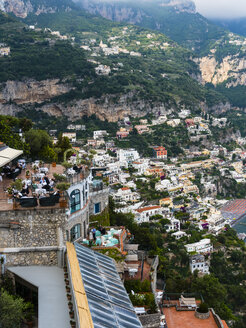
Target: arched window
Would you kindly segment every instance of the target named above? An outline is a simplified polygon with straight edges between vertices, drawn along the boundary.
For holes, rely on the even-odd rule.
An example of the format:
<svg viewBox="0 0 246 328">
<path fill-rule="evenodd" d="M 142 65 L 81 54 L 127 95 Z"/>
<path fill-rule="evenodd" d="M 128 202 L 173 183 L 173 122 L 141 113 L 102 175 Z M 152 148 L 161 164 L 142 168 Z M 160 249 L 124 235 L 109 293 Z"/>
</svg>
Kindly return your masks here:
<svg viewBox="0 0 246 328">
<path fill-rule="evenodd" d="M 70 195 L 70 203 L 71 213 L 75 213 L 73 212 L 77 211 L 81 209 L 81 207 L 80 190 L 76 189 L 75 191 L 74 189 Z"/>
<path fill-rule="evenodd" d="M 79 224 L 75 225 L 70 231 L 70 240 L 72 241 L 76 240 L 81 237 L 81 225 Z"/>
</svg>

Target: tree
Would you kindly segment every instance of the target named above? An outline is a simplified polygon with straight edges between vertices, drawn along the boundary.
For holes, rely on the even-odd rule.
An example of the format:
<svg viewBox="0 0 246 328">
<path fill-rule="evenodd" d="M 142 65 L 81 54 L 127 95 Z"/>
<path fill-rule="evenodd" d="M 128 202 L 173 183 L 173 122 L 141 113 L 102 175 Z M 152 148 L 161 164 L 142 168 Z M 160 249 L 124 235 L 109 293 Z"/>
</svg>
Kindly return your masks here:
<svg viewBox="0 0 246 328">
<path fill-rule="evenodd" d="M 15 297 L 11 295 L 6 291 L 2 289 L 0 293 L 0 327 L 3 328 L 17 328 L 21 327 L 21 323 L 26 316 L 28 312 L 29 313 L 33 311 L 32 306 L 30 303 L 25 303 L 23 299 L 19 297 Z"/>
<path fill-rule="evenodd" d="M 206 303 L 211 307 L 215 309 L 216 313 L 217 313 L 225 320 L 233 318 L 231 310 L 227 307 L 225 303 L 227 302 L 227 293 L 226 289 L 213 274 L 209 274 L 211 275 L 205 275 L 205 276 L 201 278 L 198 277 L 193 281 L 192 285 L 192 289 L 193 291 L 202 295 Z"/>
<path fill-rule="evenodd" d="M 45 147 L 53 145 L 50 137 L 46 131 L 41 130 L 37 130 L 31 129 L 25 135 L 26 142 L 30 145 L 30 147 L 31 155 L 36 156 L 41 156 L 40 154 L 45 148 Z"/>
</svg>

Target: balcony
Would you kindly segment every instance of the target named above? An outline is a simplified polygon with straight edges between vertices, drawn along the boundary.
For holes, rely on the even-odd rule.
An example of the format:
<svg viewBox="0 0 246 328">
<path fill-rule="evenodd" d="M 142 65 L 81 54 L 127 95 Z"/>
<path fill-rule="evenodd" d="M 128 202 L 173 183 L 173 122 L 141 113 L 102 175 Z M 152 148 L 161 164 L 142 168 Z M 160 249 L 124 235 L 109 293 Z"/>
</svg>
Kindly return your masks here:
<svg viewBox="0 0 246 328">
<path fill-rule="evenodd" d="M 90 171 L 83 168 L 79 172 L 65 171 L 64 167 L 60 165 L 53 166 L 50 164 L 42 164 L 42 166 L 37 169 L 33 162 L 27 165 L 26 168 L 18 171 L 18 173 L 14 176 L 7 174 L 3 175 L 3 180 L 0 184 L 0 211 L 4 211 L 34 209 L 44 209 L 66 207 L 66 200 L 61 204 L 59 201 L 59 193 L 56 187 L 56 183 L 48 190 L 43 189 L 40 186 L 40 179 L 45 176 L 50 180 L 55 180 L 54 174 L 64 175 L 66 177 L 66 181 L 71 184 L 76 184 L 88 177 L 90 173 Z M 20 180 L 24 183 L 28 185 L 29 192 L 26 197 L 19 197 L 18 192 L 15 193 L 15 197 L 13 196 L 13 192 L 8 191 L 15 178 Z"/>
</svg>

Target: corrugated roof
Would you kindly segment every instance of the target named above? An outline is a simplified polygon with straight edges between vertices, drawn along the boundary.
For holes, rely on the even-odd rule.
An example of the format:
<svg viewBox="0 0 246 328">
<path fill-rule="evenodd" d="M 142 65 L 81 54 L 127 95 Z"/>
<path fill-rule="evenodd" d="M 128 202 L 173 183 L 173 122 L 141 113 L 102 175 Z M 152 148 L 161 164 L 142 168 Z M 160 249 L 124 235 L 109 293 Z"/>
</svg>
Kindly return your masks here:
<svg viewBox="0 0 246 328">
<path fill-rule="evenodd" d="M 142 326 L 136 314 L 117 271 L 114 263 L 112 259 L 106 256 L 92 250 L 77 243 L 75 243 L 75 248 L 84 287 L 83 291 L 85 291 L 87 298 L 94 328 L 141 328 Z"/>
</svg>

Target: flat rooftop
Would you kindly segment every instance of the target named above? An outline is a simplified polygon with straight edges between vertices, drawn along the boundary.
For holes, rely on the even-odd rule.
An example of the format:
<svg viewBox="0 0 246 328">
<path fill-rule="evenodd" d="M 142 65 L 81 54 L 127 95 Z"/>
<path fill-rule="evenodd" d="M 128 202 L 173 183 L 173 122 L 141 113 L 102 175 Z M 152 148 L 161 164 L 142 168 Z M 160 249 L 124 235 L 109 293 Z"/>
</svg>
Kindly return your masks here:
<svg viewBox="0 0 246 328">
<path fill-rule="evenodd" d="M 26 267 L 11 267 L 7 269 L 38 288 L 38 327 L 41 328 L 66 328 L 70 327 L 70 321 L 67 297 L 66 296 L 66 291 L 64 283 L 64 275 L 63 270 L 57 267 L 37 266 L 30 266 Z"/>
<path fill-rule="evenodd" d="M 195 317 L 195 311 L 177 311 L 175 307 L 172 307 L 168 308 L 163 308 L 163 311 L 166 318 L 167 326 L 169 328 L 218 328 L 218 327 L 215 321 L 211 312 L 210 313 L 210 317 L 207 319 L 199 319 Z M 224 327 L 227 328 L 226 324 Z"/>
</svg>

